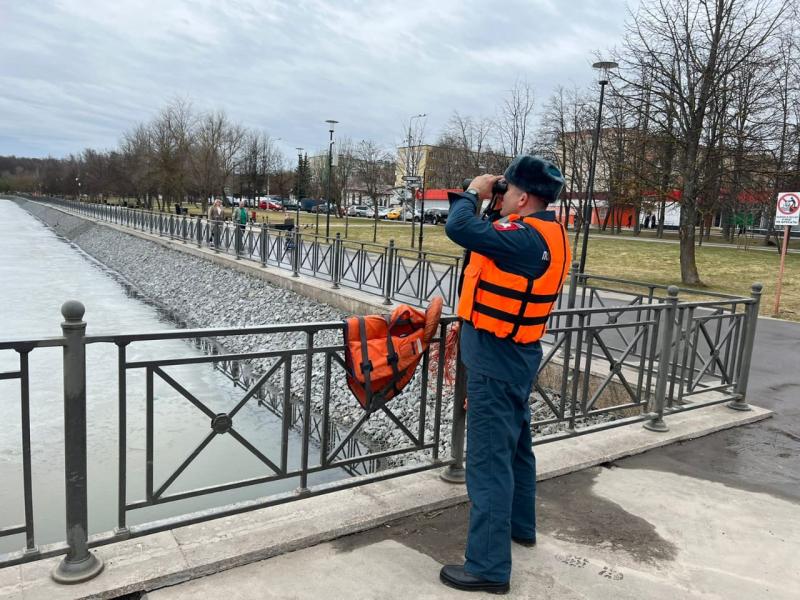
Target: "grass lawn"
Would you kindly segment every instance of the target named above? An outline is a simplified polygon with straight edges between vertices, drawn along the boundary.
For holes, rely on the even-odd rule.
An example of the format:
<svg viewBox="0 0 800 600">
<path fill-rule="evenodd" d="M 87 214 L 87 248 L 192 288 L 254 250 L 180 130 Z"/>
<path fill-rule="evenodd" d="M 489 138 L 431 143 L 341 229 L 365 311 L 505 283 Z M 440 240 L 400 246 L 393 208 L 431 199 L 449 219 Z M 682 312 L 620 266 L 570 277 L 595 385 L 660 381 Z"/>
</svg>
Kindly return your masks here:
<svg viewBox="0 0 800 600">
<path fill-rule="evenodd" d="M 587 273 L 667 285 L 680 285 L 679 248 L 677 243 L 640 242 L 629 239 L 629 235 L 616 236 L 592 231 L 589 240 L 589 253 L 587 259 Z M 751 283 L 758 281 L 764 284 L 760 314 L 772 315 L 780 256 L 776 250 L 768 251 L 737 249 L 734 244 L 729 247 L 696 247 L 697 268 L 705 286 L 697 289 L 749 296 Z M 800 322 L 800 255 L 788 254 L 786 260 L 779 317 Z M 411 248 L 411 225 L 381 220 L 378 224 L 377 242 L 384 245 L 392 238 L 400 249 Z M 444 227 L 425 224 L 423 250 L 430 252 L 457 255 L 461 254 L 461 249 L 445 237 Z M 355 241 L 372 242 L 373 220 L 364 218 L 350 218 L 346 238 Z M 317 215 L 300 211 L 300 225 L 305 233 L 314 233 Z M 285 215 L 280 212 L 257 210 L 257 220 L 282 223 Z M 345 238 L 345 219 L 331 216 L 330 229 L 332 236 L 339 232 Z M 325 235 L 325 214 L 319 214 L 319 233 Z M 199 214 L 200 210 L 190 205 L 189 210 L 192 215 Z M 416 223 L 414 244 L 416 244 L 420 226 Z M 643 236 L 652 236 L 652 232 L 644 232 Z M 674 235 L 668 234 L 666 239 L 675 239 Z M 719 237 L 712 237 L 712 242 L 720 241 Z M 295 218 L 294 212 L 286 215 Z M 231 210 L 226 209 L 226 217 Z"/>
<path fill-rule="evenodd" d="M 625 238 L 607 235 L 595 236 L 593 231 L 589 238 L 587 272 L 594 274 L 659 284 L 680 286 L 679 244 L 637 242 Z M 760 314 L 772 315 L 780 256 L 777 252 L 717 247 L 697 247 L 696 252 L 697 266 L 705 287 L 695 289 L 749 296 L 751 283 L 760 282 L 764 285 Z M 781 303 L 780 318 L 800 321 L 800 255 L 790 253 L 786 258 Z M 423 250 L 457 255 L 462 250 L 445 237 L 443 226 L 425 225 Z M 381 221 L 378 230 L 378 239 L 384 243 L 393 238 L 398 246 L 406 248 L 410 246 L 411 225 L 393 224 Z M 372 229 L 370 220 L 352 218 L 348 230 L 348 239 L 372 241 Z M 331 232 L 344 234 L 343 220 L 331 219 Z"/>
</svg>

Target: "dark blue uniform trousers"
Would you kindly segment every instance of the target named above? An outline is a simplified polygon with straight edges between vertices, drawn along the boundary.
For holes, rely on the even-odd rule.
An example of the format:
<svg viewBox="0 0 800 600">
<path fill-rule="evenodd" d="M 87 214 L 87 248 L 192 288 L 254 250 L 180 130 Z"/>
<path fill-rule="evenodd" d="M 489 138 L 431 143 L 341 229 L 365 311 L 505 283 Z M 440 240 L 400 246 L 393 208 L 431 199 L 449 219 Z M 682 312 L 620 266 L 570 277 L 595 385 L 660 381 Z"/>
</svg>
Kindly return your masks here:
<svg viewBox="0 0 800 600">
<path fill-rule="evenodd" d="M 536 465 L 531 443 L 529 398 L 533 382 L 509 383 L 472 372 L 468 375 L 467 391 L 468 407 L 466 473 L 466 484 L 471 503 L 465 567 L 466 572 L 496 582 L 509 582 L 511 570 L 511 536 L 531 539 L 535 538 L 535 497 Z"/>
</svg>

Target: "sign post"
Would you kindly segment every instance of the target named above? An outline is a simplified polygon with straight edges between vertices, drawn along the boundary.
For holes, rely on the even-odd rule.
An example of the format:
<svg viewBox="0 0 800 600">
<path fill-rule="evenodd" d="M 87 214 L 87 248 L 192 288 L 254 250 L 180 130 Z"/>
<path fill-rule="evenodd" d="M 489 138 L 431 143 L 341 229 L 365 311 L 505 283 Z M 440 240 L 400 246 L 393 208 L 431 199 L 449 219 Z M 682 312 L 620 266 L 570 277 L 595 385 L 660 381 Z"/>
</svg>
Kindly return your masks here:
<svg viewBox="0 0 800 600">
<path fill-rule="evenodd" d="M 411 220 L 412 225 L 411 230 L 411 247 L 415 247 L 415 220 L 414 220 L 416 212 L 416 190 L 421 184 L 421 176 L 403 176 L 402 179 L 405 183 L 406 189 L 410 192 L 412 217 Z M 403 220 L 405 222 L 406 208 L 404 205 L 403 214 Z"/>
<path fill-rule="evenodd" d="M 800 224 L 800 192 L 786 192 L 778 194 L 775 221 L 775 226 L 785 226 L 781 255 L 779 271 L 776 288 L 776 295 L 773 310 L 773 314 L 777 317 L 779 310 L 783 275 L 784 271 L 785 258 L 788 247 L 788 243 L 791 227 Z"/>
</svg>

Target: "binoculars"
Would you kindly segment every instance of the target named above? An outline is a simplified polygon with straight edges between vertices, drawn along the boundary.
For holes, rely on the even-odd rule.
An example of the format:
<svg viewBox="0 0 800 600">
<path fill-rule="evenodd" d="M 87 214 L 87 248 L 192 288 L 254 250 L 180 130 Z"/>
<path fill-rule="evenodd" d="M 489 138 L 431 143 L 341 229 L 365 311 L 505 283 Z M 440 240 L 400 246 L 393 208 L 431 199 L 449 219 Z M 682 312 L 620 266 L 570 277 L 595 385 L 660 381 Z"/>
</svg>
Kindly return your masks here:
<svg viewBox="0 0 800 600">
<path fill-rule="evenodd" d="M 508 189 L 508 185 L 505 179 L 499 179 L 493 184 L 492 191 L 492 196 L 499 195 L 503 195 Z M 464 179 L 462 183 L 462 190 L 465 191 L 469 188 L 469 184 L 471 183 L 472 179 Z"/>
</svg>

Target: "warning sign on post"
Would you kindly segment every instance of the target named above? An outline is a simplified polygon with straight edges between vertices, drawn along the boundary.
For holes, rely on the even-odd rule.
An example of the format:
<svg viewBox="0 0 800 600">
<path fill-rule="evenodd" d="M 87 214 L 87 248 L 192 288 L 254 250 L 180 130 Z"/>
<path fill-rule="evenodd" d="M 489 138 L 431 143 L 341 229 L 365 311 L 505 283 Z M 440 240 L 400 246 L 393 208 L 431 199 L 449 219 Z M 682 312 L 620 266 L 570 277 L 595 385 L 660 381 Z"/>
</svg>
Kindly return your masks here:
<svg viewBox="0 0 800 600">
<path fill-rule="evenodd" d="M 794 226 L 800 224 L 800 192 L 786 192 L 778 194 L 775 224 L 777 226 Z"/>
</svg>

